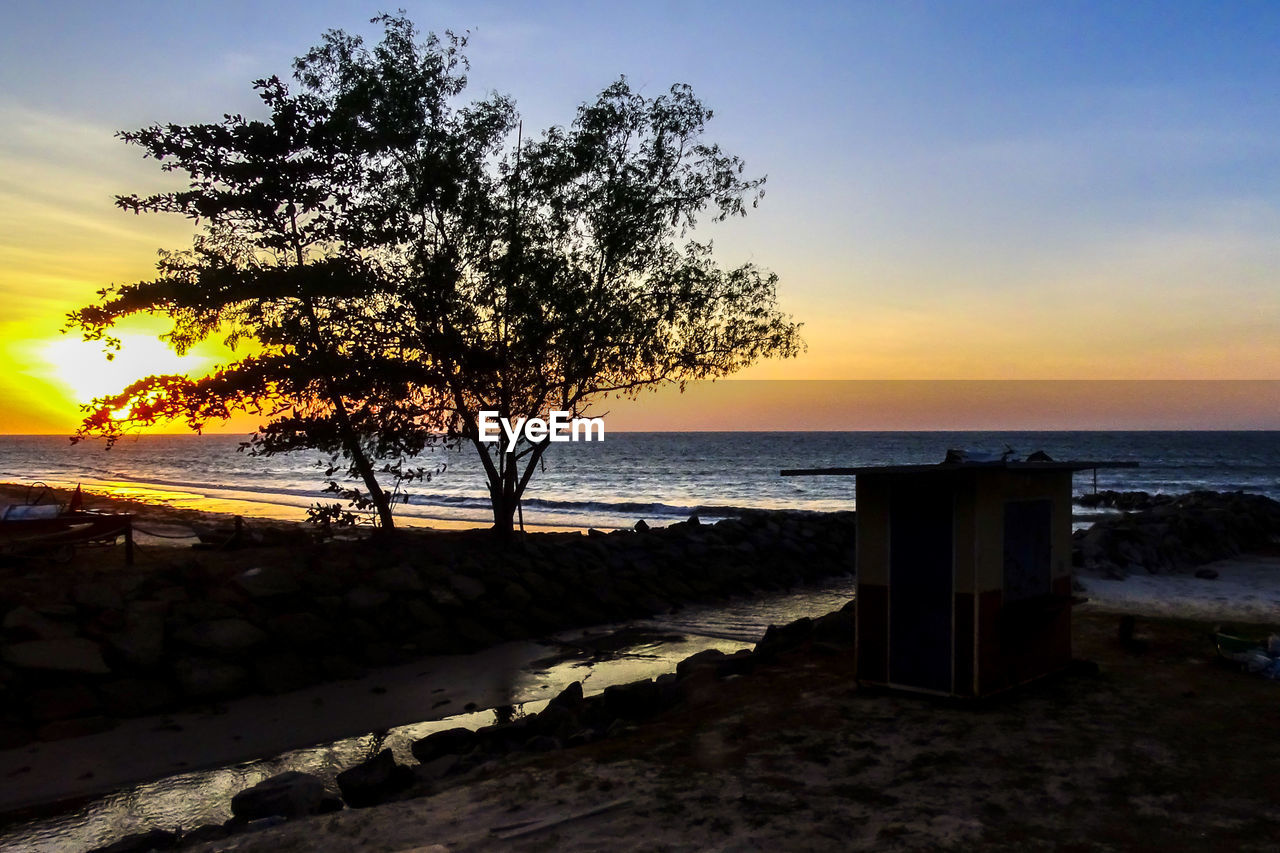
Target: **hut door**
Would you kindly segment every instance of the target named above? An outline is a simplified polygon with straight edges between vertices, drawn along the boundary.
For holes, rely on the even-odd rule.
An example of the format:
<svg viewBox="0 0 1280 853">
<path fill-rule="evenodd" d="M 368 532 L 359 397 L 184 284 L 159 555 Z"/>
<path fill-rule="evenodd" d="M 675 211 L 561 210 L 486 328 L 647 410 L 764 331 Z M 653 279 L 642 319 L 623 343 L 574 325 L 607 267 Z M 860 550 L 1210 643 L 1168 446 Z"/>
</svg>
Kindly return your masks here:
<svg viewBox="0 0 1280 853">
<path fill-rule="evenodd" d="M 895 485 L 890 504 L 889 680 L 891 684 L 950 693 L 952 688 L 953 550 L 953 496 L 950 489 L 935 483 L 929 488 Z"/>
</svg>

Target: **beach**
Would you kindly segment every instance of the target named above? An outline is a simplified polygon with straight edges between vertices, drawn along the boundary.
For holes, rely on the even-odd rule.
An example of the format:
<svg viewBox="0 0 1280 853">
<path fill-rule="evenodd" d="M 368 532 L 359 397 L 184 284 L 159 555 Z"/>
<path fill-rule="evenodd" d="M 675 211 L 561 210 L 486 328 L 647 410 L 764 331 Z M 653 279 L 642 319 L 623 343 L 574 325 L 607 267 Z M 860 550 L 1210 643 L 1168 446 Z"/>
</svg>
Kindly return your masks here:
<svg viewBox="0 0 1280 853">
<path fill-rule="evenodd" d="M 517 755 L 426 786 L 423 798 L 314 818 L 218 841 L 206 849 L 316 849 L 332 832 L 352 849 L 407 849 L 440 842 L 448 849 L 597 849 L 633 837 L 636 849 L 768 849 L 786 839 L 804 838 L 798 849 L 834 849 L 842 837 L 855 847 L 1043 846 L 1060 837 L 1131 847 L 1144 837 L 1128 819 L 1135 812 L 1177 836 L 1195 823 L 1206 842 L 1228 830 L 1243 849 L 1270 830 L 1274 805 L 1258 775 L 1269 761 L 1264 730 L 1227 724 L 1232 714 L 1267 701 L 1274 683 L 1217 665 L 1208 639 L 1215 620 L 1251 625 L 1256 635 L 1280 624 L 1280 558 L 1263 554 L 1213 563 L 1214 580 L 1185 575 L 1079 579 L 1088 603 L 1076 608 L 1074 656 L 1097 663 L 1099 675 L 1064 675 L 968 709 L 937 701 L 855 689 L 848 655 L 800 654 L 750 674 L 710 680 L 677 707 L 602 742 L 546 756 Z M 534 714 L 571 679 L 590 671 L 589 694 L 653 672 L 536 665 L 546 646 L 514 640 L 480 651 L 380 667 L 276 695 L 221 699 L 188 710 L 124 719 L 104 730 L 0 751 L 8 810 L 30 825 L 39 822 L 35 804 L 92 799 L 112 790 L 130 790 L 131 805 L 104 806 L 116 819 L 108 837 L 64 827 L 44 849 L 85 849 L 140 829 L 195 829 L 163 822 L 166 798 L 208 800 L 205 823 L 225 820 L 230 795 L 277 771 L 298 768 L 328 777 L 360 761 L 374 742 L 393 746 L 398 760 L 412 765 L 411 742 L 446 727 L 491 724 L 493 708 L 514 701 Z M 163 536 L 139 541 L 141 566 L 190 558 L 193 526 L 228 524 L 231 519 L 152 504 L 111 502 Z M 601 806 L 608 809 L 519 837 L 499 838 L 492 828 L 574 815 Z M 270 549 L 204 553 L 201 558 L 236 563 L 274 553 Z M 1117 641 L 1120 615 L 1138 615 L 1137 642 Z M 681 645 L 682 653 L 752 647 L 751 641 Z M 532 669 L 536 674 L 517 695 L 510 674 Z M 119 548 L 91 558 L 112 572 Z M 1198 776 L 1174 783 L 1171 768 Z M 1180 738 L 1178 724 L 1205 737 Z M 391 730 L 390 741 L 360 735 Z"/>
</svg>

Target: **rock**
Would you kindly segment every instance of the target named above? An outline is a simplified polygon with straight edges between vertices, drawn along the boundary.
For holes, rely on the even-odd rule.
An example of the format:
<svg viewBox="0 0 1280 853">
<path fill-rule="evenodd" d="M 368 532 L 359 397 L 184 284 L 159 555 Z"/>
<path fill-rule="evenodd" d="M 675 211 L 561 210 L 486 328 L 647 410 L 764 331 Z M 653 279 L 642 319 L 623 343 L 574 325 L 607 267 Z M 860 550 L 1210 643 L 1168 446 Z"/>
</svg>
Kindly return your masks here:
<svg viewBox="0 0 1280 853">
<path fill-rule="evenodd" d="M 555 697 L 549 701 L 547 707 L 560 707 L 575 713 L 582 707 L 584 694 L 581 681 L 575 681 L 566 687 Z"/>
<path fill-rule="evenodd" d="M 118 589 L 105 582 L 85 582 L 74 585 L 72 592 L 72 598 L 79 607 L 95 610 L 119 610 L 124 608 L 124 600 Z"/>
<path fill-rule="evenodd" d="M 659 689 L 652 680 L 640 680 L 631 683 L 607 687 L 603 693 L 605 714 L 611 718 L 628 719 L 641 719 L 651 716 L 661 710 L 660 695 Z"/>
<path fill-rule="evenodd" d="M 160 829 L 153 829 L 148 831 L 127 836 L 109 845 L 93 849 L 90 853 L 147 853 L 147 851 L 173 849 L 179 844 L 179 837 L 177 833 Z"/>
<path fill-rule="evenodd" d="M 1203 568 L 1196 571 L 1194 577 L 1201 579 L 1213 580 L 1219 578 L 1219 574 L 1216 570 L 1205 568 Z"/>
<path fill-rule="evenodd" d="M 164 622 L 158 614 L 140 614 L 131 614 L 122 630 L 108 634 L 105 638 L 108 645 L 121 660 L 130 666 L 142 669 L 149 669 L 158 665 L 162 659 L 165 647 Z"/>
<path fill-rule="evenodd" d="M 268 598 L 298 593 L 301 588 L 294 573 L 288 568 L 280 565 L 269 564 L 263 566 L 250 568 L 235 576 L 234 583 L 251 598 Z"/>
<path fill-rule="evenodd" d="M 844 646 L 852 648 L 855 642 L 856 628 L 856 609 L 854 601 L 850 601 L 841 608 L 814 619 L 812 627 L 812 637 L 814 641 Z"/>
<path fill-rule="evenodd" d="M 232 834 L 232 830 L 224 824 L 204 824 L 195 828 L 182 833 L 181 840 L 184 846 L 191 846 L 202 842 L 223 840 Z"/>
<path fill-rule="evenodd" d="M 352 589 L 347 593 L 345 598 L 349 607 L 356 610 L 365 610 L 375 608 L 387 603 L 391 598 L 390 594 L 383 590 L 365 586 L 360 586 Z"/>
<path fill-rule="evenodd" d="M 716 665 L 716 673 L 718 677 L 724 678 L 746 674 L 753 670 L 758 662 L 758 657 L 750 650 L 742 649 L 732 655 L 726 656 Z"/>
<path fill-rule="evenodd" d="M 231 807 L 233 815 L 239 820 L 249 821 L 276 816 L 292 819 L 301 816 L 321 813 L 326 796 L 324 782 L 316 776 L 298 771 L 286 771 L 239 792 L 232 798 Z"/>
<path fill-rule="evenodd" d="M 537 714 L 530 728 L 539 735 L 553 736 L 559 738 L 566 738 L 575 731 L 580 729 L 581 725 L 575 713 L 564 706 L 549 704 L 541 713 Z"/>
<path fill-rule="evenodd" d="M 807 616 L 781 626 L 769 626 L 761 640 L 757 644 L 754 650 L 762 659 L 767 659 L 783 653 L 799 649 L 812 639 L 813 620 Z"/>
<path fill-rule="evenodd" d="M 635 531 L 641 533 L 647 532 L 650 528 L 649 524 L 643 519 L 639 519 L 636 523 L 634 527 Z"/>
<path fill-rule="evenodd" d="M 196 658 L 183 658 L 174 663 L 173 670 L 180 688 L 185 695 L 192 698 L 208 698 L 241 694 L 247 689 L 249 682 L 249 673 L 241 666 L 212 659 Z"/>
<path fill-rule="evenodd" d="M 536 735 L 528 740 L 524 745 L 525 750 L 535 752 L 544 752 L 555 751 L 563 748 L 563 744 L 559 738 L 549 735 Z"/>
<path fill-rule="evenodd" d="M 472 602 L 486 595 L 486 588 L 482 582 L 472 577 L 461 574 L 452 574 L 448 580 L 450 586 L 463 601 Z M 441 601 L 442 604 L 447 602 Z"/>
<path fill-rule="evenodd" d="M 264 623 L 270 632 L 289 647 L 302 652 L 331 651 L 340 648 L 342 638 L 329 621 L 311 612 L 283 613 Z"/>
<path fill-rule="evenodd" d="M 5 615 L 2 625 L 5 632 L 11 637 L 18 640 L 48 640 L 61 639 L 75 636 L 76 628 L 74 624 L 52 620 L 25 606 L 18 606 L 8 611 Z"/>
<path fill-rule="evenodd" d="M 15 667 L 23 669 L 47 670 L 97 675 L 111 672 L 104 661 L 98 644 L 88 639 L 77 637 L 27 641 L 13 644 L 6 648 L 4 654 L 5 661 Z"/>
<path fill-rule="evenodd" d="M 720 649 L 707 649 L 689 656 L 677 663 L 676 674 L 678 678 L 688 677 L 696 668 L 704 666 L 714 668 L 726 657 Z"/>
<path fill-rule="evenodd" d="M 568 736 L 564 743 L 565 748 L 574 748 L 586 745 L 594 742 L 597 738 L 595 731 L 591 729 L 582 729 Z"/>
<path fill-rule="evenodd" d="M 378 587 L 389 592 L 421 592 L 426 588 L 417 574 L 409 565 L 399 565 L 380 570 L 373 575 L 373 583 Z"/>
<path fill-rule="evenodd" d="M 449 755 L 460 755 L 472 749 L 477 743 L 476 733 L 469 729 L 460 727 L 434 733 L 414 742 L 411 748 L 414 757 L 421 763 L 425 765 L 442 756 Z"/>
<path fill-rule="evenodd" d="M 269 637 L 264 631 L 242 618 L 225 618 L 191 624 L 175 632 L 173 639 L 202 650 L 222 655 L 231 655 L 246 651 L 265 641 Z"/>
<path fill-rule="evenodd" d="M 421 764 L 416 768 L 412 768 L 416 779 L 429 783 L 448 775 L 459 765 L 461 758 L 460 754 L 446 754 Z"/>
<path fill-rule="evenodd" d="M 370 759 L 337 775 L 337 783 L 344 799 L 349 806 L 356 808 L 364 808 L 384 803 L 391 797 L 409 787 L 414 782 L 414 773 L 408 768 L 397 764 L 389 747 Z"/>
</svg>

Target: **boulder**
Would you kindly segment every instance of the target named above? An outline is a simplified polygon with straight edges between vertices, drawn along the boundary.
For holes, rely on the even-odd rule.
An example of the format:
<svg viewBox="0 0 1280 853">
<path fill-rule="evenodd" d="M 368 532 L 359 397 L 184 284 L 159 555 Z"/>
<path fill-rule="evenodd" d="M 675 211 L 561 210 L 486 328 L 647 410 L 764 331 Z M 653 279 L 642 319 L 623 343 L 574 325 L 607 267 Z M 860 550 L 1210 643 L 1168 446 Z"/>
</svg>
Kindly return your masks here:
<svg viewBox="0 0 1280 853">
<path fill-rule="evenodd" d="M 473 577 L 455 573 L 449 577 L 448 581 L 450 586 L 462 601 L 471 602 L 483 597 L 486 593 L 486 588 L 482 582 Z"/>
<path fill-rule="evenodd" d="M 754 650 L 760 658 L 767 659 L 783 653 L 799 649 L 812 639 L 813 621 L 810 617 L 804 617 L 781 626 L 770 625 Z"/>
<path fill-rule="evenodd" d="M 354 610 L 366 610 L 376 608 L 390 601 L 391 597 L 389 593 L 381 589 L 365 586 L 359 586 L 350 590 L 345 597 L 347 605 Z"/>
<path fill-rule="evenodd" d="M 90 853 L 147 853 L 147 851 L 166 850 L 176 848 L 179 842 L 179 836 L 175 832 L 159 829 L 153 829 L 148 831 L 129 835 L 111 844 L 93 849 Z"/>
<path fill-rule="evenodd" d="M 476 733 L 470 729 L 460 727 L 433 733 L 414 742 L 411 748 L 414 757 L 421 763 L 425 765 L 442 756 L 462 754 L 472 749 L 477 743 Z"/>
<path fill-rule="evenodd" d="M 342 638 L 329 621 L 312 612 L 298 612 L 281 614 L 264 623 L 271 633 L 286 645 L 298 651 L 309 652 L 335 650 L 342 646 Z"/>
<path fill-rule="evenodd" d="M 726 657 L 720 649 L 707 649 L 689 656 L 677 663 L 676 674 L 678 678 L 687 678 L 695 669 L 706 666 L 714 669 Z"/>
<path fill-rule="evenodd" d="M 394 593 L 401 592 L 422 592 L 425 587 L 418 575 L 411 566 L 401 564 L 374 572 L 372 580 L 375 586 L 386 591 Z"/>
<path fill-rule="evenodd" d="M 184 658 L 176 661 L 173 667 L 174 674 L 180 688 L 185 695 L 192 698 L 209 698 L 239 694 L 244 692 L 249 683 L 249 675 L 245 668 L 238 665 L 216 660 L 201 658 Z"/>
<path fill-rule="evenodd" d="M 232 655 L 246 651 L 265 641 L 269 637 L 264 631 L 242 618 L 225 618 L 191 624 L 175 632 L 174 636 L 175 640 L 202 650 L 222 655 Z"/>
<path fill-rule="evenodd" d="M 107 583 L 99 581 L 90 581 L 77 584 L 72 588 L 72 599 L 80 607 L 92 610 L 118 610 L 123 609 L 124 605 L 123 597 L 117 588 Z"/>
<path fill-rule="evenodd" d="M 338 774 L 337 783 L 344 799 L 350 807 L 361 808 L 379 805 L 410 786 L 414 780 L 414 774 L 410 768 L 397 764 L 390 748 L 384 749 L 371 759 Z"/>
<path fill-rule="evenodd" d="M 561 707 L 575 713 L 581 708 L 584 700 L 584 695 L 581 681 L 575 681 L 563 689 L 557 696 L 550 700 L 547 707 Z"/>
<path fill-rule="evenodd" d="M 313 775 L 297 771 L 286 771 L 239 792 L 232 798 L 231 807 L 234 817 L 244 822 L 276 816 L 291 818 L 322 813 L 326 799 L 325 786 L 321 779 Z"/>
<path fill-rule="evenodd" d="M 75 624 L 52 620 L 25 606 L 18 606 L 8 611 L 3 620 L 2 626 L 6 634 L 15 639 L 22 640 L 51 640 L 71 637 L 76 634 Z"/>
<path fill-rule="evenodd" d="M 149 669 L 159 664 L 163 656 L 165 646 L 164 621 L 158 614 L 130 614 L 122 630 L 108 634 L 105 638 L 108 645 L 120 659 L 130 666 L 143 669 Z"/>
<path fill-rule="evenodd" d="M 34 640 L 12 644 L 5 649 L 4 658 L 7 663 L 19 669 L 47 670 L 97 675 L 107 674 L 111 671 L 103 659 L 100 647 L 93 641 L 77 636 L 57 639 Z"/>
<path fill-rule="evenodd" d="M 528 740 L 524 745 L 525 750 L 536 752 L 544 752 L 555 751 L 563 748 L 563 743 L 559 738 L 549 735 L 536 735 Z"/>
<path fill-rule="evenodd" d="M 268 564 L 263 566 L 250 568 L 235 576 L 234 583 L 244 592 L 252 598 L 268 598 L 294 594 L 300 591 L 300 586 L 294 573 L 284 565 Z"/>
<path fill-rule="evenodd" d="M 614 685 L 606 688 L 603 693 L 604 711 L 608 717 L 623 719 L 642 719 L 653 715 L 662 709 L 662 691 L 653 681 L 646 679 L 620 685 Z"/>
<path fill-rule="evenodd" d="M 812 638 L 814 642 L 828 643 L 852 648 L 855 642 L 856 626 L 856 607 L 854 601 L 850 601 L 841 608 L 814 619 L 812 627 Z"/>
</svg>

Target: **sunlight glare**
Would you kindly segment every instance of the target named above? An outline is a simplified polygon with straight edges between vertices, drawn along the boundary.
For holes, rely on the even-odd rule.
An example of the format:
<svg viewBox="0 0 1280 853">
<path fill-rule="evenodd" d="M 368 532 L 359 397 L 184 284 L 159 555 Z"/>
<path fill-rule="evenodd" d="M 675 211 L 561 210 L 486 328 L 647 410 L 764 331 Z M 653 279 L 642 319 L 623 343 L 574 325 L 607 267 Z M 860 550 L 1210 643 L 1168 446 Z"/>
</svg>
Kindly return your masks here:
<svg viewBox="0 0 1280 853">
<path fill-rule="evenodd" d="M 76 403 L 89 403 L 96 397 L 117 393 L 136 380 L 151 375 L 176 374 L 201 375 L 212 362 L 209 358 L 192 354 L 180 357 L 154 336 L 126 334 L 121 336 L 123 347 L 112 360 L 108 360 L 100 344 L 69 337 L 52 340 L 43 348 L 42 355 L 48 366 L 48 376 L 65 386 Z"/>
</svg>

